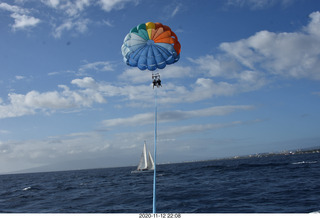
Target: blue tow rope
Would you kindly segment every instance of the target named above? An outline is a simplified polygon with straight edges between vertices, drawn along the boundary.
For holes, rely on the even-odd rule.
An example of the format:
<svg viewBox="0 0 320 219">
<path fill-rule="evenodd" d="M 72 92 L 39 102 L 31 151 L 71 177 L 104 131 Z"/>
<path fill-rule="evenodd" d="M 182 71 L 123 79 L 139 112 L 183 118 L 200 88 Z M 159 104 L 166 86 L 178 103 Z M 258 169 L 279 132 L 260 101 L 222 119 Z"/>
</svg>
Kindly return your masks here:
<svg viewBox="0 0 320 219">
<path fill-rule="evenodd" d="M 156 161 L 157 143 L 157 87 L 154 91 L 155 105 L 155 121 L 154 128 L 155 126 L 154 135 L 154 171 L 153 188 L 153 213 L 156 213 Z"/>
</svg>

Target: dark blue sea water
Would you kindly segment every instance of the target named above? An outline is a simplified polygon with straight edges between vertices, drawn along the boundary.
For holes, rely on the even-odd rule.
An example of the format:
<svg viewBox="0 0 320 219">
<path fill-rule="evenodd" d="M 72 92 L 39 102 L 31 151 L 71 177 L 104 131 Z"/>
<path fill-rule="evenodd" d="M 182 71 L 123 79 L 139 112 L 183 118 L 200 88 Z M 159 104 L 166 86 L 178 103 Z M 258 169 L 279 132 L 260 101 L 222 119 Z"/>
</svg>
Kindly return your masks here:
<svg viewBox="0 0 320 219">
<path fill-rule="evenodd" d="M 157 212 L 200 213 L 299 213 L 319 212 L 320 208 L 320 153 L 315 154 L 289 155 L 281 155 L 258 158 L 238 159 L 163 165 L 157 165 Z M 5 175 L 0 175 L 0 212 L 12 213 L 41 213 L 45 212 L 54 213 L 90 213 L 94 212 L 107 213 L 135 213 L 152 212 L 153 173 L 131 174 L 134 167 L 118 168 L 97 169 L 74 171 Z"/>
</svg>

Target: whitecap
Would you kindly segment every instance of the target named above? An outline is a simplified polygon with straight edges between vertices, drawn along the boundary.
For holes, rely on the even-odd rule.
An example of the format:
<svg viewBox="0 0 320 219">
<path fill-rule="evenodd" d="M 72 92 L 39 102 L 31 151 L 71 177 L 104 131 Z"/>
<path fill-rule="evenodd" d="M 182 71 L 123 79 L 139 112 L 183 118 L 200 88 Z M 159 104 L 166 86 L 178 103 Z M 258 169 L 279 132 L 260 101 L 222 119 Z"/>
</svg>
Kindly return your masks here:
<svg viewBox="0 0 320 219">
<path fill-rule="evenodd" d="M 25 191 L 32 189 L 31 188 L 31 187 L 27 187 L 22 190 Z"/>
<path fill-rule="evenodd" d="M 297 162 L 291 163 L 295 165 L 300 164 L 313 164 L 318 162 L 316 161 L 300 161 L 302 162 Z"/>
</svg>

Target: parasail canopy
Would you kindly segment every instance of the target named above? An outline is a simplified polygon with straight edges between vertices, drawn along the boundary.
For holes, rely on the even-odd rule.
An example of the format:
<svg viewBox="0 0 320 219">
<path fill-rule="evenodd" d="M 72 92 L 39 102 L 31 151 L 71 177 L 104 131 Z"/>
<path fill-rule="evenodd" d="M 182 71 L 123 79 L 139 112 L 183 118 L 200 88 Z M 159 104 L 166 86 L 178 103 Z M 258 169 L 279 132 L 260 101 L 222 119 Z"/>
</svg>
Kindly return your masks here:
<svg viewBox="0 0 320 219">
<path fill-rule="evenodd" d="M 132 28 L 125 38 L 121 49 L 124 60 L 126 64 L 133 67 L 137 67 L 141 70 L 147 69 L 153 71 L 157 69 L 161 69 L 165 68 L 167 64 L 172 64 L 178 61 L 180 57 L 181 46 L 175 33 L 167 26 L 160 23 L 147 22 L 149 23 L 144 23 Z"/>
</svg>

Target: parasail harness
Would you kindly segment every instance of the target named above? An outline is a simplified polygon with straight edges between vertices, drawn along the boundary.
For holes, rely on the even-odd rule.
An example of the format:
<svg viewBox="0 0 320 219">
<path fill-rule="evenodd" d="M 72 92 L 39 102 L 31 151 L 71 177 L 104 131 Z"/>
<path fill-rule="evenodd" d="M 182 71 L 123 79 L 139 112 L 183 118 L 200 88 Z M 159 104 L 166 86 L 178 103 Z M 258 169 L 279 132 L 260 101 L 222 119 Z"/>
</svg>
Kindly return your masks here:
<svg viewBox="0 0 320 219">
<path fill-rule="evenodd" d="M 161 86 L 162 87 L 160 78 L 160 74 L 158 73 L 154 73 L 156 74 L 152 74 L 153 84 L 153 90 L 155 86 L 158 88 Z"/>
</svg>

